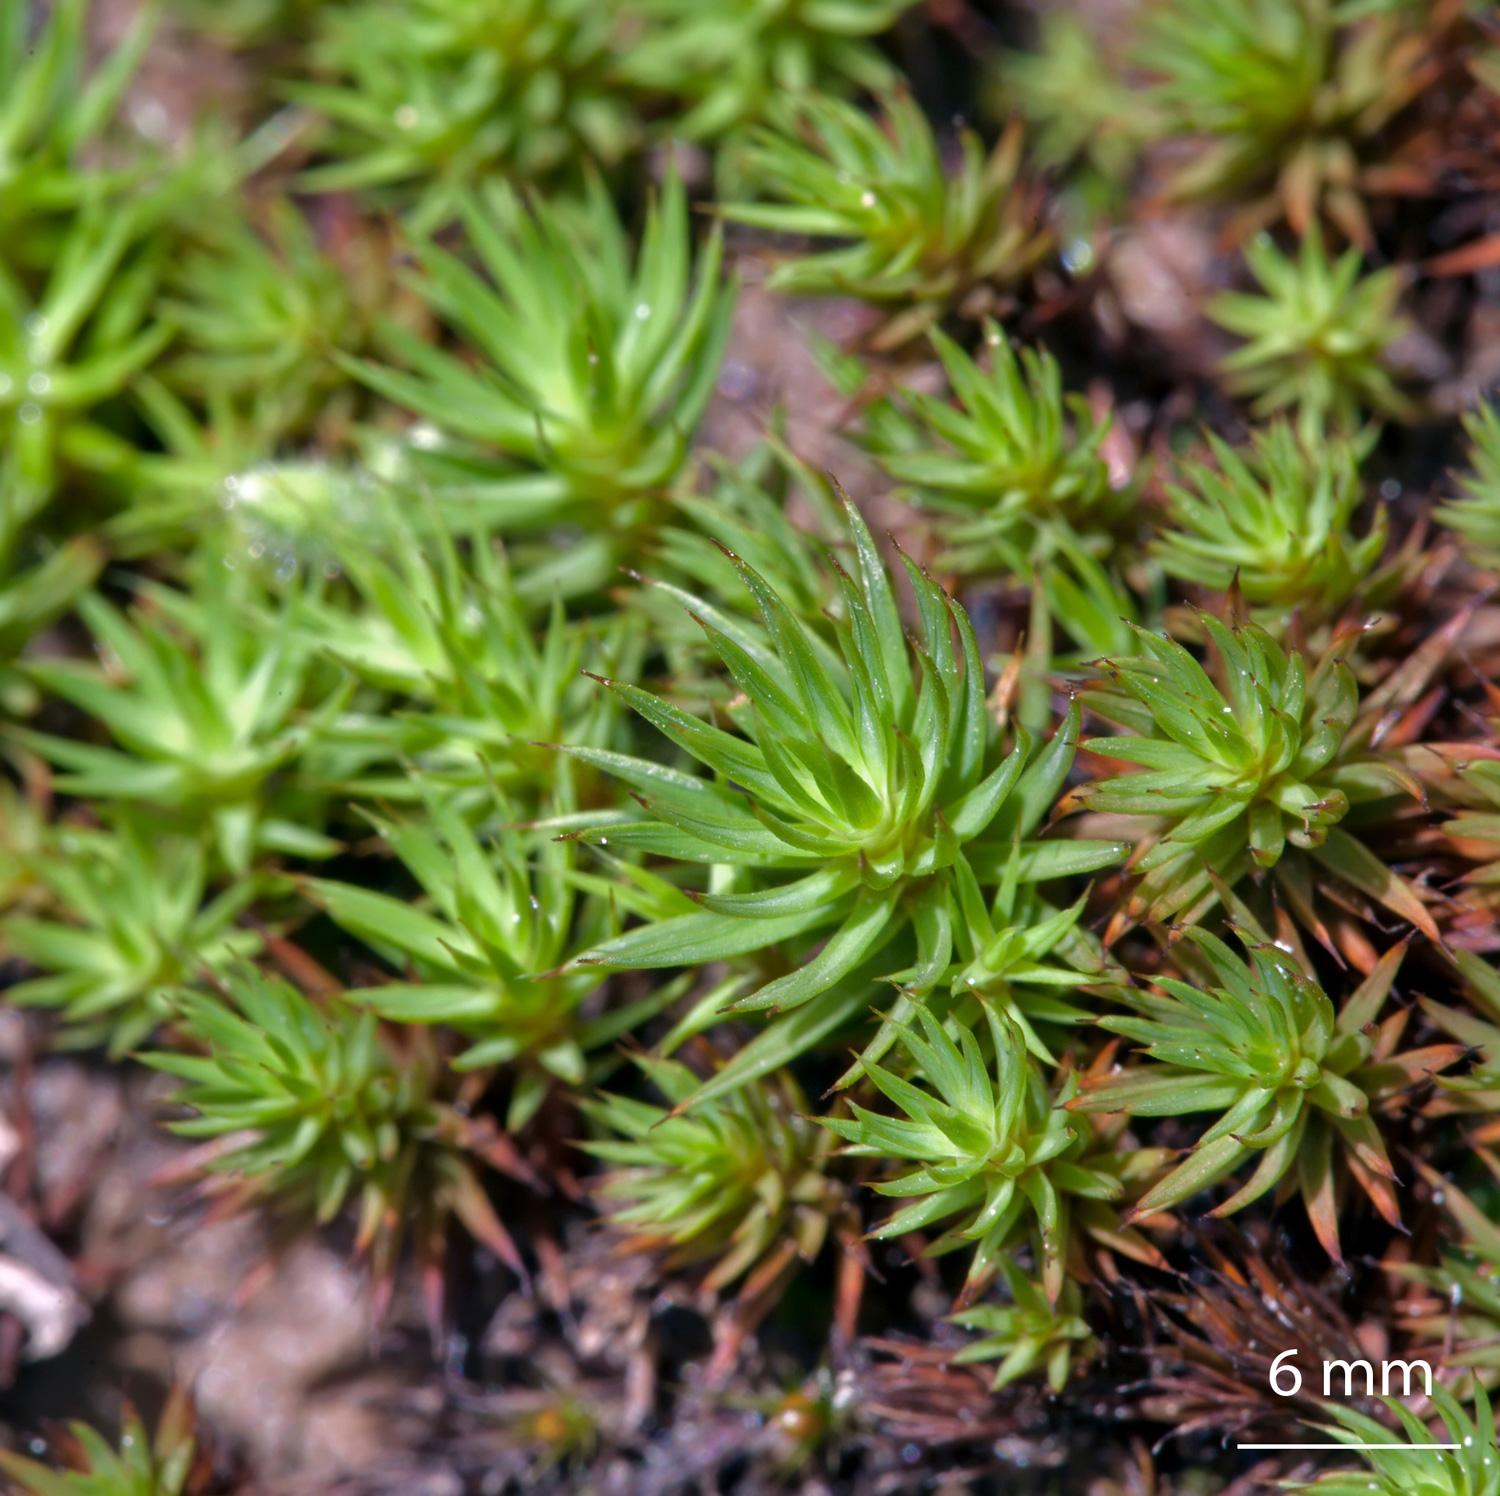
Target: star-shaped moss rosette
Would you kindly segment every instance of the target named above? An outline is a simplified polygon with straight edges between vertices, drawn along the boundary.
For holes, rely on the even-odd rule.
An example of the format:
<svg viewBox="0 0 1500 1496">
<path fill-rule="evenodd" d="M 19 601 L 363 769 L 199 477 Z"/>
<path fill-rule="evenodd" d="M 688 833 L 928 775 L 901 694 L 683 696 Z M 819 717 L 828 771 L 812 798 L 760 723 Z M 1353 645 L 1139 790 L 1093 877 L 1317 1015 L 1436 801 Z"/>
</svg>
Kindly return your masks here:
<svg viewBox="0 0 1500 1496">
<path fill-rule="evenodd" d="M 1058 1063 L 1048 1042 L 1089 1018 L 1089 1009 L 1077 1000 L 1078 989 L 1103 979 L 1109 967 L 1095 937 L 1082 924 L 1084 897 L 1067 908 L 1055 909 L 1043 900 L 1033 885 L 1019 882 L 1021 860 L 1018 854 L 1002 874 L 988 906 L 978 887 L 965 886 L 960 896 L 961 917 L 954 934 L 960 955 L 947 982 L 921 997 L 903 995 L 888 1011 L 875 1037 L 862 1052 L 862 1060 L 880 1059 L 897 1036 L 899 1024 L 911 1021 L 919 1005 L 929 1011 L 954 1016 L 966 1026 L 979 1022 L 986 1011 L 1002 1012 L 1022 1035 L 1028 1051 L 1044 1064 Z M 855 1066 L 844 1077 L 845 1084 L 858 1072 Z"/>
<path fill-rule="evenodd" d="M 1420 800 L 1420 786 L 1399 761 L 1366 749 L 1356 680 L 1342 654 L 1349 640 L 1337 634 L 1311 669 L 1300 653 L 1286 650 L 1255 623 L 1232 629 L 1206 613 L 1198 621 L 1214 652 L 1213 677 L 1180 643 L 1137 627 L 1140 654 L 1100 663 L 1111 684 L 1085 698 L 1098 715 L 1131 728 L 1134 736 L 1088 738 L 1088 751 L 1138 767 L 1129 772 L 1092 781 L 1071 792 L 1070 803 L 1109 814 L 1143 819 L 1144 831 L 1130 868 L 1140 876 L 1133 896 L 1115 920 L 1115 933 L 1132 919 L 1197 921 L 1250 874 L 1269 873 L 1291 909 L 1310 930 L 1322 931 L 1315 895 L 1318 880 L 1332 878 L 1396 913 L 1435 940 L 1438 928 L 1415 889 L 1343 824 L 1354 806 L 1409 795 Z"/>
<path fill-rule="evenodd" d="M 7 1002 L 57 1011 L 65 1041 L 84 1047 L 103 1042 L 116 1059 L 143 1041 L 172 1015 L 172 993 L 183 984 L 256 952 L 262 937 L 236 922 L 260 891 L 253 879 L 239 879 L 211 894 L 206 848 L 189 838 L 149 838 L 142 822 L 123 821 L 103 830 L 55 829 L 24 859 L 35 889 L 47 892 L 47 913 L 14 914 L 0 923 L 6 949 L 36 970 L 34 975 L 7 988 Z"/>
<path fill-rule="evenodd" d="M 643 142 L 644 126 L 639 95 L 626 81 L 631 13 L 624 5 L 583 0 L 359 0 L 320 10 L 310 55 L 314 77 L 287 84 L 288 96 L 314 113 L 316 162 L 299 177 L 298 186 L 308 192 L 361 192 L 407 213 L 416 232 L 428 233 L 448 226 L 466 194 L 489 183 L 537 183 L 576 180 L 583 162 L 612 167 Z"/>
<path fill-rule="evenodd" d="M 1040 165 L 1063 174 L 1070 186 L 1080 178 L 1090 201 L 1099 206 L 1120 207 L 1139 151 L 1154 129 L 1154 107 L 1142 91 L 1129 85 L 1113 67 L 1095 27 L 1075 13 L 1046 10 L 1037 16 L 1036 50 L 1003 54 L 993 92 L 996 106 L 1017 109 L 1028 125 L 1032 153 Z"/>
<path fill-rule="evenodd" d="M 999 725 L 988 710 L 977 640 L 964 610 L 908 559 L 904 564 L 918 603 L 919 631 L 907 639 L 890 580 L 863 519 L 848 505 L 856 574 L 837 569 L 842 613 L 818 627 L 796 617 L 760 575 L 742 562 L 736 567 L 760 614 L 759 626 L 698 598 L 690 603 L 714 651 L 742 694 L 728 711 L 729 731 L 626 682 L 608 683 L 623 700 L 708 772 L 697 774 L 603 750 L 573 747 L 567 751 L 621 779 L 642 803 L 645 816 L 624 812 L 585 834 L 588 841 L 665 858 L 686 873 L 699 866 L 736 870 L 691 895 L 697 911 L 644 924 L 578 955 L 577 960 L 617 970 L 684 967 L 759 955 L 764 965 L 734 1011 L 776 1013 L 772 1027 L 706 1084 L 725 1091 L 761 1066 L 780 1064 L 859 1015 L 870 1001 L 869 989 L 841 985 L 871 960 L 911 995 L 928 994 L 948 974 L 965 887 L 1000 876 L 1015 856 L 1014 879 L 1029 884 L 1086 872 L 1119 860 L 1120 843 L 1034 839 L 1071 763 L 1078 718 L 1074 710 L 1039 752 L 1025 733 L 1006 751 Z"/>
<path fill-rule="evenodd" d="M 1380 1108 L 1461 1058 L 1463 1046 L 1445 1043 L 1405 1051 L 1399 1046 L 1409 1013 L 1381 1016 L 1406 948 L 1395 946 L 1337 1008 L 1318 983 L 1279 947 L 1245 938 L 1248 963 L 1215 935 L 1198 928 L 1187 931 L 1183 961 L 1195 980 L 1158 976 L 1149 991 L 1123 987 L 1117 994 L 1133 1013 L 1101 1019 L 1102 1026 L 1135 1042 L 1153 1062 L 1090 1078 L 1085 1091 L 1067 1104 L 1084 1113 L 1126 1111 L 1134 1118 L 1220 1113 L 1179 1164 L 1135 1201 L 1130 1219 L 1177 1207 L 1256 1161 L 1249 1179 L 1211 1212 L 1227 1217 L 1276 1189 L 1279 1199 L 1299 1193 L 1317 1237 L 1331 1257 L 1342 1261 L 1339 1226 L 1343 1173 L 1353 1179 L 1389 1224 L 1401 1224 L 1395 1174 L 1376 1117 Z"/>
<path fill-rule="evenodd" d="M 1253 434 L 1248 448 L 1237 449 L 1211 432 L 1204 434 L 1211 461 L 1186 459 L 1177 463 L 1167 486 L 1167 511 L 1151 550 L 1169 576 L 1218 593 L 1236 586 L 1257 622 L 1274 630 L 1295 615 L 1308 629 L 1334 622 L 1352 605 L 1366 611 L 1393 597 L 1405 569 L 1399 558 L 1382 565 L 1388 534 L 1387 508 L 1376 504 L 1363 534 L 1356 532 L 1356 515 L 1366 495 L 1359 467 L 1373 444 L 1373 432 L 1356 439 L 1333 437 L 1313 445 L 1300 439 L 1291 424 L 1279 421 Z"/>
<path fill-rule="evenodd" d="M 422 1264 L 434 1266 L 454 1218 L 523 1278 L 522 1259 L 479 1182 L 477 1167 L 487 1163 L 526 1183 L 536 1177 L 507 1140 L 462 1115 L 434 1045 L 411 1031 L 401 1037 L 381 1026 L 374 1012 L 338 992 L 316 1001 L 288 982 L 244 966 L 228 973 L 221 992 L 183 992 L 176 1001 L 177 1049 L 144 1054 L 144 1062 L 181 1082 L 172 1099 L 191 1113 L 169 1127 L 183 1137 L 222 1141 L 198 1158 L 210 1191 L 240 1205 L 264 1203 L 295 1225 L 327 1224 L 350 1202 L 357 1206 L 356 1250 L 369 1261 L 380 1301 L 387 1302 L 403 1247 L 409 1243 Z"/>
<path fill-rule="evenodd" d="M 832 1140 L 806 1116 L 807 1104 L 789 1073 L 758 1080 L 727 1095 L 680 1111 L 702 1084 L 699 1075 L 680 1061 L 640 1055 L 635 1062 L 670 1107 L 610 1093 L 584 1106 L 600 1135 L 580 1145 L 610 1166 L 601 1186 L 610 1224 L 640 1250 L 665 1249 L 668 1265 L 709 1264 L 704 1287 L 717 1291 L 745 1277 L 752 1293 L 776 1282 L 793 1263 L 817 1257 L 842 1206 L 843 1190 L 826 1172 Z"/>
<path fill-rule="evenodd" d="M 795 295 L 849 295 L 890 309 L 889 318 L 871 342 L 876 350 L 892 350 L 927 330 L 951 311 L 983 315 L 1023 282 L 1050 249 L 1051 236 L 1041 222 L 1037 196 L 1021 177 L 1021 135 L 1009 129 L 988 152 L 971 131 L 961 134 L 957 165 L 949 172 L 939 138 L 914 100 L 904 93 L 885 96 L 879 119 L 839 100 L 803 95 L 781 106 L 772 124 L 754 131 L 744 156 L 746 178 L 767 201 L 725 203 L 720 210 L 730 220 L 773 232 L 838 243 L 833 247 L 784 258 L 770 273 L 770 286 Z"/>
<path fill-rule="evenodd" d="M 515 808 L 496 795 L 484 820 L 473 823 L 452 797 L 433 785 L 418 783 L 420 813 L 401 820 L 370 816 L 371 822 L 420 888 L 419 899 L 401 897 L 349 882 L 310 878 L 303 885 L 310 900 L 392 965 L 402 977 L 350 995 L 392 1023 L 452 1028 L 468 1043 L 452 1063 L 460 1072 L 503 1066 L 512 1085 L 505 1123 L 512 1132 L 524 1127 L 554 1087 L 581 1087 L 598 1074 L 611 1046 L 674 1000 L 678 990 L 668 983 L 628 1003 L 585 1005 L 601 988 L 601 975 L 592 967 L 564 966 L 572 951 L 607 940 L 618 928 L 618 902 L 591 885 L 577 868 L 577 842 L 556 836 L 570 805 L 564 781 L 540 831 L 519 825 Z"/>
<path fill-rule="evenodd" d="M 1078 1235 L 1093 1236 L 1104 1247 L 1157 1266 L 1164 1260 L 1144 1235 L 1122 1226 L 1112 1204 L 1159 1165 L 1160 1156 L 1097 1148 L 1090 1124 L 1066 1109 L 1076 1090 L 1076 1077 L 1069 1077 L 1055 1096 L 1028 1053 L 1018 1027 L 989 1007 L 974 1029 L 957 1024 L 957 1040 L 923 1007 L 915 1025 L 898 1030 L 902 1069 L 919 1076 L 922 1085 L 885 1066 L 860 1062 L 859 1071 L 899 1112 L 894 1117 L 851 1103 L 849 1118 L 824 1117 L 821 1124 L 845 1140 L 844 1155 L 916 1165 L 908 1174 L 873 1184 L 877 1194 L 909 1201 L 870 1232 L 875 1239 L 895 1239 L 940 1223 L 945 1228 L 927 1249 L 929 1255 L 973 1251 L 959 1305 L 966 1306 L 992 1281 L 1015 1246 L 1030 1243 L 1048 1303 L 1058 1303 Z M 993 1058 L 987 1063 L 979 1043 L 983 1033 Z"/>
<path fill-rule="evenodd" d="M 1112 962 L 1084 921 L 1087 894 L 1062 909 L 1049 904 L 1034 883 L 1023 880 L 1024 852 L 1017 844 L 1004 865 L 983 885 L 959 872 L 953 961 L 945 975 L 927 991 L 902 990 L 886 1011 L 877 1030 L 836 1085 L 841 1089 L 860 1078 L 862 1064 L 882 1060 L 920 1010 L 966 1028 L 983 1027 L 989 1014 L 1001 1014 L 1019 1032 L 1029 1053 L 1044 1065 L 1054 1066 L 1073 1029 L 1091 1019 L 1093 1006 L 1083 992 L 1124 976 L 1123 969 Z"/>
<path fill-rule="evenodd" d="M 673 111 L 672 133 L 682 139 L 710 140 L 767 117 L 789 96 L 835 96 L 889 87 L 895 73 L 876 43 L 917 0 L 726 0 L 707 7 L 694 0 L 631 0 L 631 10 L 641 24 L 623 64 L 624 75 L 643 91 L 665 97 Z"/>
<path fill-rule="evenodd" d="M 986 367 L 982 367 L 938 329 L 930 335 L 952 391 L 952 398 L 918 392 L 894 394 L 865 413 L 865 442 L 885 471 L 904 486 L 918 504 L 937 513 L 944 550 L 938 564 L 964 575 L 985 575 L 1001 567 L 1024 571 L 1035 559 L 1049 556 L 1061 532 L 1086 537 L 1097 548 L 1108 548 L 1110 534 L 1134 507 L 1129 488 L 1115 485 L 1101 449 L 1111 427 L 1108 418 L 1097 418 L 1084 397 L 1063 393 L 1060 367 L 1046 351 L 1011 347 L 994 323 L 985 323 Z"/>
<path fill-rule="evenodd" d="M 716 230 L 695 256 L 683 183 L 673 174 L 650 209 L 638 252 L 633 252 L 604 185 L 592 178 L 582 202 L 523 204 L 509 188 L 465 198 L 459 211 L 468 247 L 483 270 L 430 240 L 418 248 L 417 292 L 473 352 L 461 357 L 394 325 L 383 329 L 383 347 L 404 369 L 359 362 L 349 366 L 381 396 L 429 423 L 415 434 L 407 452 L 417 481 L 469 516 L 507 534 L 536 534 L 560 523 L 578 523 L 586 533 L 553 570 L 554 586 L 573 593 L 605 585 L 620 561 L 608 540 L 657 515 L 664 495 L 685 464 L 689 443 L 712 393 L 735 300 L 734 288 L 721 282 L 722 242 Z"/>
<path fill-rule="evenodd" d="M 25 673 L 35 685 L 78 709 L 112 738 L 114 746 L 20 728 L 10 729 L 15 739 L 61 771 L 56 786 L 65 793 L 149 810 L 189 827 L 207 829 L 225 867 L 243 873 L 261 852 L 314 858 L 330 855 L 338 846 L 322 829 L 327 810 L 325 797 L 292 784 L 289 772 L 311 740 L 342 709 L 349 687 L 332 674 L 319 678 L 313 658 L 272 609 L 270 622 L 256 613 L 265 603 L 243 571 L 234 585 L 225 585 L 222 571 L 190 592 L 143 583 L 136 605 L 127 615 L 96 592 L 81 599 L 77 608 L 96 641 L 102 665 L 72 660 L 28 662 Z"/>
<path fill-rule="evenodd" d="M 1256 0 L 1239 7 L 1222 7 L 1209 0 L 1160 0 L 1147 8 L 1139 61 L 1159 78 L 1150 95 L 1161 133 L 1196 138 L 1199 149 L 1171 177 L 1169 192 L 1179 200 L 1203 198 L 1251 203 L 1244 218 L 1264 225 L 1283 214 L 1299 235 L 1308 233 L 1324 215 L 1354 242 L 1367 242 L 1372 235 L 1362 196 L 1382 158 L 1382 131 L 1435 75 L 1429 36 L 1405 7 L 1343 6 L 1323 0 Z"/>
<path fill-rule="evenodd" d="M 307 647 L 325 654 L 367 687 L 329 726 L 316 759 L 340 792 L 361 800 L 412 801 L 424 779 L 477 793 L 482 806 L 491 781 L 527 802 L 553 785 L 560 763 L 548 743 L 563 741 L 602 747 L 615 746 L 622 712 L 614 698 L 600 695 L 581 672 L 585 659 L 621 672 L 635 669 L 641 653 L 640 631 L 623 619 L 607 631 L 567 617 L 560 600 L 547 593 L 545 567 L 515 568 L 504 545 L 478 521 L 464 528 L 432 503 L 416 515 L 400 508 L 388 493 L 371 494 L 360 525 L 337 517 L 323 526 L 327 553 L 348 590 L 301 592 L 291 608 L 297 634 Z M 527 583 L 540 589 L 541 597 L 521 593 Z"/>
<path fill-rule="evenodd" d="M 1042 1372 L 1048 1386 L 1055 1394 L 1063 1390 L 1073 1370 L 1076 1358 L 1087 1355 L 1094 1345 L 1094 1336 L 1082 1312 L 1082 1294 L 1076 1282 L 1066 1281 L 1055 1303 L 1010 1260 L 1000 1264 L 1009 1303 L 981 1303 L 951 1316 L 952 1323 L 981 1334 L 954 1355 L 955 1364 L 997 1362 L 991 1389 L 998 1390 Z"/>
<path fill-rule="evenodd" d="M 368 352 L 377 311 L 399 304 L 390 279 L 391 245 L 377 230 L 361 225 L 338 234 L 336 245 L 325 246 L 314 223 L 292 201 L 276 198 L 263 207 L 199 231 L 199 240 L 173 265 L 166 279 L 162 310 L 178 332 L 177 346 L 158 372 L 164 383 L 194 410 L 214 415 L 221 410 L 239 411 L 250 426 L 256 451 L 266 456 L 352 422 L 358 410 L 347 372 L 333 357 Z"/>
<path fill-rule="evenodd" d="M 1353 431 L 1367 415 L 1410 418 L 1417 407 L 1399 388 L 1385 362 L 1387 351 L 1409 326 L 1397 311 L 1402 288 L 1400 273 L 1394 266 L 1364 274 L 1360 252 L 1352 247 L 1335 260 L 1330 259 L 1316 229 L 1303 238 L 1295 256 L 1282 254 L 1270 237 L 1262 236 L 1246 247 L 1245 260 L 1260 289 L 1258 293 L 1224 293 L 1208 303 L 1209 318 L 1244 340 L 1219 365 L 1232 392 L 1248 398 L 1256 416 L 1293 411 L 1303 434 L 1315 445 L 1327 430 Z"/>
</svg>

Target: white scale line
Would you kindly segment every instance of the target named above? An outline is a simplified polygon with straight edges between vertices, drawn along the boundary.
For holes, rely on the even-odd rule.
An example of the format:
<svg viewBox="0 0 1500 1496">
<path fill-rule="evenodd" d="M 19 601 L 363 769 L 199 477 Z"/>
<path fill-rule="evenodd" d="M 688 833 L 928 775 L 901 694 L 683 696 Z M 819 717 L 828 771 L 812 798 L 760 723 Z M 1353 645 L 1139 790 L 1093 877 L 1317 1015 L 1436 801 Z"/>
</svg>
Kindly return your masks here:
<svg viewBox="0 0 1500 1496">
<path fill-rule="evenodd" d="M 1304 1450 L 1458 1450 L 1461 1446 L 1456 1443 L 1370 1444 L 1332 1443 L 1239 1443 L 1235 1447 L 1240 1450 L 1277 1450 L 1281 1451 Z"/>
</svg>

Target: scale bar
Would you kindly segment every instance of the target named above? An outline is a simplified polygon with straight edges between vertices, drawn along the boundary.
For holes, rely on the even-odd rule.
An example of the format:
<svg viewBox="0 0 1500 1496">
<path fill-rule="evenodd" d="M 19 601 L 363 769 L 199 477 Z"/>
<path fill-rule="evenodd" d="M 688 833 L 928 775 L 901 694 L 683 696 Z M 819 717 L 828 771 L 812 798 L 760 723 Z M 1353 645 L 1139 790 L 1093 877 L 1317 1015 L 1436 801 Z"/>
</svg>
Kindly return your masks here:
<svg viewBox="0 0 1500 1496">
<path fill-rule="evenodd" d="M 1312 1450 L 1456 1450 L 1460 1448 L 1459 1443 L 1419 1443 L 1397 1444 L 1382 1443 L 1370 1444 L 1334 1442 L 1321 1443 L 1238 1443 L 1235 1448 L 1241 1450 L 1301 1451 Z"/>
</svg>

